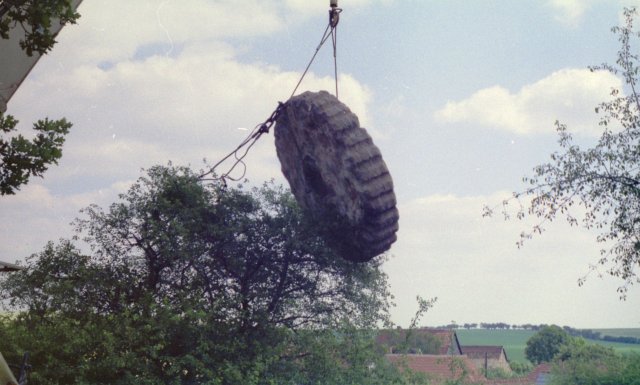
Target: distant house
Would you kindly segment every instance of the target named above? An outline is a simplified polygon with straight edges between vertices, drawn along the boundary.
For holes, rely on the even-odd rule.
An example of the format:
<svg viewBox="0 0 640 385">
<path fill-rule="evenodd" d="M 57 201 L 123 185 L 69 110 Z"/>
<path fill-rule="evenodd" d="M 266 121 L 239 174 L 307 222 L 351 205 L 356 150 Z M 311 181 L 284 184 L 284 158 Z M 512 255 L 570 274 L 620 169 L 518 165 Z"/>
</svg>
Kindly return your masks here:
<svg viewBox="0 0 640 385">
<path fill-rule="evenodd" d="M 440 348 L 439 355 L 460 355 L 464 354 L 462 351 L 456 332 L 452 330 L 436 329 L 428 329 L 418 329 L 419 331 L 424 332 L 430 333 L 436 336 L 440 340 L 442 344 Z"/>
<path fill-rule="evenodd" d="M 439 384 L 449 380 L 461 379 L 470 383 L 484 383 L 486 380 L 478 371 L 473 363 L 465 356 L 430 355 L 420 354 L 387 354 L 386 356 L 389 361 L 401 369 L 409 369 L 415 372 L 425 374 L 432 384 Z"/>
<path fill-rule="evenodd" d="M 503 379 L 487 379 L 481 370 L 485 368 L 500 368 L 510 372 L 509 361 L 503 346 L 461 346 L 454 330 L 424 328 L 409 331 L 401 329 L 393 329 L 381 330 L 376 339 L 377 343 L 383 350 L 387 359 L 401 370 L 409 370 L 426 375 L 434 385 L 442 384 L 448 380 L 462 379 L 466 383 L 489 385 L 546 385 L 550 380 L 550 365 L 542 364 L 537 367 L 526 377 Z M 408 335 L 408 346 L 404 346 L 406 354 L 400 352 L 402 344 L 407 342 Z"/>
<path fill-rule="evenodd" d="M 487 379 L 476 367 L 472 360 L 465 355 L 457 356 L 429 355 L 419 354 L 386 354 L 387 359 L 401 370 L 411 370 L 415 372 L 424 374 L 430 381 L 431 384 L 438 385 L 442 384 L 449 380 L 460 380 L 464 383 L 480 385 L 548 385 L 550 380 L 550 374 L 551 368 L 549 364 L 542 364 L 536 367 L 528 376 L 524 377 L 504 379 Z"/>
<path fill-rule="evenodd" d="M 485 379 L 471 360 L 463 354 L 456 332 L 452 330 L 424 328 L 420 328 L 409 331 L 400 329 L 380 331 L 376 342 L 385 350 L 387 359 L 402 370 L 407 369 L 423 374 L 429 378 L 433 384 L 439 384 L 449 380 L 463 379 L 475 383 L 482 383 Z M 409 354 L 399 354 L 399 347 L 408 340 L 409 343 L 406 350 Z"/>
<path fill-rule="evenodd" d="M 551 378 L 551 365 L 548 363 L 542 363 L 535 367 L 532 371 L 528 376 L 529 380 L 536 385 L 546 385 L 550 382 Z"/>
<path fill-rule="evenodd" d="M 466 355 L 472 361 L 473 361 L 477 368 L 482 369 L 502 369 L 508 372 L 511 371 L 508 358 L 506 352 L 502 346 L 461 346 L 462 353 Z"/>
<path fill-rule="evenodd" d="M 398 353 L 397 348 L 406 341 L 407 333 L 411 333 L 409 336 L 409 353 L 418 353 L 436 355 L 463 355 L 456 332 L 452 330 L 424 328 L 420 328 L 409 331 L 402 329 L 391 329 L 381 330 L 376 339 L 378 345 L 382 347 L 385 352 L 390 353 Z"/>
</svg>

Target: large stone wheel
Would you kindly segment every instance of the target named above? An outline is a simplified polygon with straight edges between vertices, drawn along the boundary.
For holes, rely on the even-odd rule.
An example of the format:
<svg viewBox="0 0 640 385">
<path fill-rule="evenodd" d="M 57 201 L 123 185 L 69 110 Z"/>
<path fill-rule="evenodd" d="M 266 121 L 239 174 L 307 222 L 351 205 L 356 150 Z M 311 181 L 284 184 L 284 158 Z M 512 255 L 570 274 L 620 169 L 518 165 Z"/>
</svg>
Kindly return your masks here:
<svg viewBox="0 0 640 385">
<path fill-rule="evenodd" d="M 319 230 L 331 246 L 345 259 L 358 262 L 367 261 L 388 250 L 395 240 L 398 227 L 398 214 L 392 179 L 379 151 L 364 128 L 360 127 L 357 116 L 336 98 L 324 90 L 317 93 L 307 92 L 290 99 L 283 107 L 276 120 L 275 133 L 275 143 L 282 170 L 298 203 L 318 220 L 321 225 Z"/>
</svg>

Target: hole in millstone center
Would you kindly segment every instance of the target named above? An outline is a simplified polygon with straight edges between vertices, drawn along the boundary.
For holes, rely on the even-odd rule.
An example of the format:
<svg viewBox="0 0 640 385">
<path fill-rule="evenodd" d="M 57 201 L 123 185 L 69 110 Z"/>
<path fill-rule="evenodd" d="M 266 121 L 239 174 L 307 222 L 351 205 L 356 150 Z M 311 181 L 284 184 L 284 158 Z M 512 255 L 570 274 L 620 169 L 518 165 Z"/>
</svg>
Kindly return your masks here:
<svg viewBox="0 0 640 385">
<path fill-rule="evenodd" d="M 314 159 L 307 155 L 303 159 L 303 173 L 307 186 L 307 190 L 312 192 L 321 198 L 325 197 L 331 193 L 331 188 L 327 184 L 323 178 L 321 172 Z"/>
</svg>

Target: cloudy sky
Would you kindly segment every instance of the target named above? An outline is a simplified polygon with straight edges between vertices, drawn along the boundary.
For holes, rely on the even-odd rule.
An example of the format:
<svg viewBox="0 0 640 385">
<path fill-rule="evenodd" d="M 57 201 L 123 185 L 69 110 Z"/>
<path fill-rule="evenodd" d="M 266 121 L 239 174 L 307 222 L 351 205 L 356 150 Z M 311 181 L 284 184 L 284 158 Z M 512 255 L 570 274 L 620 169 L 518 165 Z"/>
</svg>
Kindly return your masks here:
<svg viewBox="0 0 640 385">
<path fill-rule="evenodd" d="M 393 176 L 401 218 L 398 239 L 385 266 L 396 302 L 393 319 L 405 327 L 416 309 L 415 295 L 440 298 L 422 322 L 429 325 L 457 322 L 555 323 L 577 327 L 640 327 L 640 286 L 630 289 L 627 301 L 620 301 L 615 289 L 622 283 L 604 274 L 591 273 L 585 285 L 577 284 L 599 257 L 594 234 L 557 223 L 518 250 L 518 236 L 528 223 L 482 218 L 482 205 L 496 206 L 513 191 L 522 189 L 521 179 L 557 149 L 554 120 L 564 121 L 582 143 L 590 143 L 598 133 L 594 108 L 620 80 L 606 73 L 590 73 L 586 66 L 614 61 L 618 43 L 610 28 L 620 23 L 624 2 L 615 0 L 486 1 L 340 0 L 343 11 L 338 31 L 339 97 L 355 112 L 380 148 Z M 203 157 L 214 162 L 237 145 L 252 127 L 266 119 L 279 102 L 287 99 L 318 43 L 327 22 L 327 0 L 84 0 L 78 25 L 65 27 L 53 52 L 41 59 L 9 104 L 8 112 L 19 118 L 24 131 L 39 117 L 67 118 L 74 123 L 59 165 L 21 189 L 17 195 L 0 199 L 0 260 L 13 262 L 41 250 L 47 241 L 72 235 L 70 223 L 80 209 L 92 203 L 107 206 L 150 166 L 169 162 L 201 168 Z M 273 178 L 284 183 L 276 156 L 272 135 L 263 137 L 248 158 L 247 176 L 253 184 Z M 334 89 L 331 47 L 324 46 L 300 90 Z"/>
</svg>

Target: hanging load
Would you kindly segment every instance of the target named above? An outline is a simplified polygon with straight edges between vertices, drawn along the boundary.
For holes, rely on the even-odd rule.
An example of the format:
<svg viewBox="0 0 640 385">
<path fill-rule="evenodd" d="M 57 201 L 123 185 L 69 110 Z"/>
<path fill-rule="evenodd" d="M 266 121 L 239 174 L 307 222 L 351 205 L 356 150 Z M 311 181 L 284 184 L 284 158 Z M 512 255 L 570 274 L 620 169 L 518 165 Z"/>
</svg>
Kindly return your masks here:
<svg viewBox="0 0 640 385">
<path fill-rule="evenodd" d="M 338 79 L 336 47 L 337 43 L 337 27 L 342 9 L 337 7 L 337 0 L 331 0 L 328 25 L 317 48 L 288 100 L 280 104 L 267 120 L 256 126 L 239 146 L 199 177 L 203 180 L 209 175 L 225 184 L 227 180 L 237 181 L 244 178 L 246 168 L 244 159 L 257 140 L 275 124 L 275 143 L 282 170 L 298 203 L 315 220 L 318 233 L 339 256 L 352 262 L 366 262 L 388 250 L 395 241 L 398 228 L 398 214 L 392 179 L 379 151 L 364 128 L 360 127 L 357 116 L 338 100 Z M 294 96 L 322 45 L 330 38 L 332 42 L 336 88 L 334 96 L 325 91 L 309 92 Z M 233 159 L 231 166 L 217 176 L 216 169 L 229 159 Z M 239 176 L 231 176 L 239 165 L 242 170 Z"/>
<path fill-rule="evenodd" d="M 324 90 L 316 93 L 307 92 L 289 99 L 282 107 L 277 116 L 275 128 L 275 143 L 282 170 L 298 203 L 316 219 L 321 226 L 319 230 L 328 243 L 345 259 L 356 262 L 365 262 L 388 250 L 396 238 L 399 217 L 391 177 L 378 149 L 365 129 L 361 128 L 357 116 L 335 97 Z"/>
</svg>

